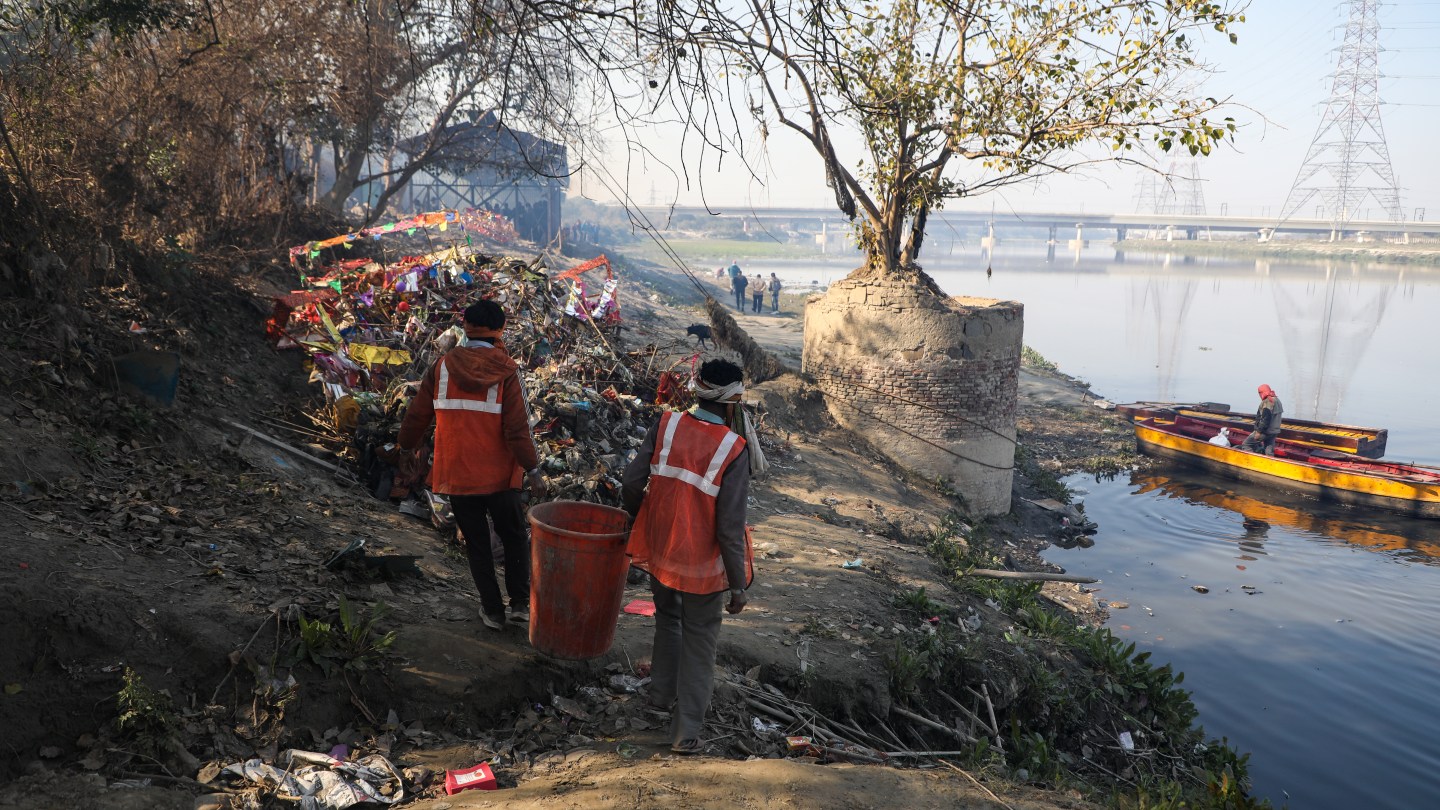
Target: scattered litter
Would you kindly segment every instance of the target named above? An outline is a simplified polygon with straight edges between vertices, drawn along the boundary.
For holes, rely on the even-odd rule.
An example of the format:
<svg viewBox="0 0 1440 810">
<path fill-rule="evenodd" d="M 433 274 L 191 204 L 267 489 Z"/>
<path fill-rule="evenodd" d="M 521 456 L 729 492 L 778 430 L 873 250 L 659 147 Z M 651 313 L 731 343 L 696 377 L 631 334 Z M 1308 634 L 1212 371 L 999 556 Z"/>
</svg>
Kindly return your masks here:
<svg viewBox="0 0 1440 810">
<path fill-rule="evenodd" d="M 855 558 L 855 559 L 845 562 L 840 565 L 841 569 L 854 570 L 863 568 L 863 559 L 859 557 Z"/>
<path fill-rule="evenodd" d="M 1193 590 L 1199 593 L 1204 594 L 1209 592 L 1209 588 L 1205 586 L 1201 585 L 1192 585 L 1192 590 Z"/>
<path fill-rule="evenodd" d="M 1135 750 L 1135 745 L 1131 731 L 1124 731 L 1119 733 L 1119 742 L 1121 747 L 1126 751 L 1131 751 Z"/>
<path fill-rule="evenodd" d="M 756 735 L 763 739 L 767 739 L 771 737 L 778 731 L 780 727 L 778 723 L 767 721 L 757 716 L 752 718 L 752 729 Z"/>
<path fill-rule="evenodd" d="M 634 600 L 626 605 L 623 609 L 624 613 L 635 615 L 650 617 L 655 615 L 656 607 L 653 601 L 645 600 Z"/>
<path fill-rule="evenodd" d="M 614 674 L 609 679 L 609 684 L 611 688 L 626 693 L 633 693 L 638 691 L 649 682 L 649 678 L 639 678 L 633 675 L 627 674 Z"/>
<path fill-rule="evenodd" d="M 341 810 L 365 802 L 393 805 L 405 799 L 403 781 L 390 762 L 380 755 L 371 755 L 354 762 L 343 762 L 323 753 L 288 750 L 279 759 L 287 765 L 283 770 L 258 758 L 228 765 L 221 773 L 272 789 L 278 797 L 301 802 L 302 807 L 320 810 Z"/>
<path fill-rule="evenodd" d="M 1129 602 L 1119 601 L 1112 601 L 1107 603 L 1111 609 L 1127 609 L 1129 606 Z"/>
<path fill-rule="evenodd" d="M 483 762 L 468 769 L 447 771 L 445 783 L 447 795 L 453 795 L 464 790 L 474 789 L 489 790 L 494 790 L 498 787 L 495 776 L 489 764 Z"/>
</svg>

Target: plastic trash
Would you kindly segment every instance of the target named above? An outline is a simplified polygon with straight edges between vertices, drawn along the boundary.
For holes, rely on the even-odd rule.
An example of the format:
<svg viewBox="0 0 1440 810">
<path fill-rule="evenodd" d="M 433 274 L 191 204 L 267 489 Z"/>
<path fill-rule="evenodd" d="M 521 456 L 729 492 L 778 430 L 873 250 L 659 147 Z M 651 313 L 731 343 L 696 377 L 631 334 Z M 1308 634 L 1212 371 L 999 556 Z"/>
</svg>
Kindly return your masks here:
<svg viewBox="0 0 1440 810">
<path fill-rule="evenodd" d="M 863 568 L 863 559 L 859 557 L 855 558 L 855 559 L 845 562 L 840 565 L 841 569 L 853 570 Z"/>
<path fill-rule="evenodd" d="M 447 771 L 445 784 L 447 795 L 453 795 L 462 791 L 471 789 L 494 790 L 498 788 L 495 776 L 488 763 L 482 763 L 468 769 Z"/>
</svg>

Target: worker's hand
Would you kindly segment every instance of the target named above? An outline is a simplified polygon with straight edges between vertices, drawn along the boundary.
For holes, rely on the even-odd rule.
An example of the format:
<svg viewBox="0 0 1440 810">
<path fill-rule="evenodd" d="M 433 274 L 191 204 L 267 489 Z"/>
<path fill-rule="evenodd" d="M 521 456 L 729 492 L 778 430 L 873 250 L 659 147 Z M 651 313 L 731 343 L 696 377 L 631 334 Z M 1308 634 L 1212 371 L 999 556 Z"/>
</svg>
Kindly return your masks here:
<svg viewBox="0 0 1440 810">
<path fill-rule="evenodd" d="M 537 467 L 527 474 L 526 478 L 532 501 L 537 501 L 546 496 L 549 490 L 548 482 L 539 468 Z"/>
<path fill-rule="evenodd" d="M 747 599 L 744 590 L 732 590 L 730 601 L 726 608 L 727 612 L 731 614 L 739 614 L 745 607 L 747 603 Z"/>
</svg>

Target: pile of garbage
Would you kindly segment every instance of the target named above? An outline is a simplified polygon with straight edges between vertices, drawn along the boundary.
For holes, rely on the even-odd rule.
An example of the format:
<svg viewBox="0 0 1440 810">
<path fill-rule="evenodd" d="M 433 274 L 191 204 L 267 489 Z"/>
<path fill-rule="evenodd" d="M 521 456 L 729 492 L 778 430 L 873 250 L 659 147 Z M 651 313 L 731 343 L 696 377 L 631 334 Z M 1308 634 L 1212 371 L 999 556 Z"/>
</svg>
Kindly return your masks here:
<svg viewBox="0 0 1440 810">
<path fill-rule="evenodd" d="M 530 401 L 536 442 L 554 497 L 616 505 L 620 502 L 620 475 L 663 405 L 688 406 L 688 369 L 666 367 L 657 346 L 622 352 L 618 276 L 605 255 L 566 269 L 551 271 L 543 257 L 528 261 L 491 252 L 492 241 L 474 242 L 471 231 L 497 231 L 493 218 L 475 213 L 437 212 L 291 249 L 291 263 L 298 271 L 302 288 L 277 297 L 266 330 L 278 349 L 299 348 L 308 354 L 311 380 L 324 392 L 324 418 L 317 420 L 357 469 L 366 487 L 378 498 L 396 499 L 405 513 L 430 518 L 439 528 L 450 526 L 448 503 L 425 489 L 426 465 L 402 463 L 396 443 L 399 426 L 423 375 L 433 362 L 465 337 L 460 322 L 465 308 L 478 300 L 495 300 L 507 311 L 504 345 L 520 366 Z M 431 250 L 352 258 L 326 252 L 379 242 L 381 235 L 422 231 Z M 449 231 L 451 224 L 465 239 L 437 248 L 429 230 Z"/>
</svg>

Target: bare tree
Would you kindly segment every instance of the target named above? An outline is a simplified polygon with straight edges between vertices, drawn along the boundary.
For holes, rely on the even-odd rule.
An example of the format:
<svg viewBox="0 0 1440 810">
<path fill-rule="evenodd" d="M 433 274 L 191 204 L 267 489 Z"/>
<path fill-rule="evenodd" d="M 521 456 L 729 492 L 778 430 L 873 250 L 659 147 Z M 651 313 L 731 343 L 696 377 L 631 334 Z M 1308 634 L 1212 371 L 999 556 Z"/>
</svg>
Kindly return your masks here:
<svg viewBox="0 0 1440 810">
<path fill-rule="evenodd" d="M 697 0 L 692 4 L 658 4 L 652 35 L 679 55 L 668 66 L 664 96 L 702 137 L 697 145 L 745 154 L 737 135 L 743 118 L 754 118 L 766 134 L 775 125 L 800 135 L 819 153 L 839 209 L 856 221 L 870 269 L 883 274 L 907 271 L 920 256 L 928 215 L 948 201 L 1101 161 L 1128 161 L 1147 144 L 1205 154 L 1234 134 L 1232 118 L 1214 119 L 1222 103 L 1197 92 L 1196 36 L 1209 29 L 1226 34 L 1244 15 L 1226 3 L 1197 0 L 1076 0 L 1034 2 L 997 0 Z M 842 143 L 858 135 L 859 152 L 848 155 Z"/>
</svg>

